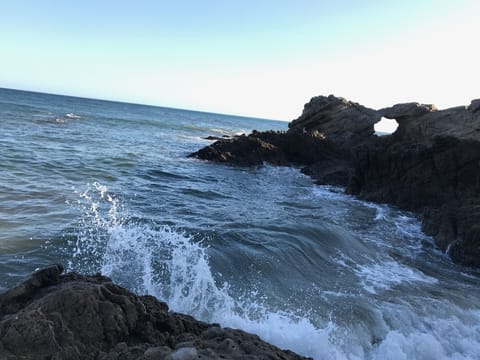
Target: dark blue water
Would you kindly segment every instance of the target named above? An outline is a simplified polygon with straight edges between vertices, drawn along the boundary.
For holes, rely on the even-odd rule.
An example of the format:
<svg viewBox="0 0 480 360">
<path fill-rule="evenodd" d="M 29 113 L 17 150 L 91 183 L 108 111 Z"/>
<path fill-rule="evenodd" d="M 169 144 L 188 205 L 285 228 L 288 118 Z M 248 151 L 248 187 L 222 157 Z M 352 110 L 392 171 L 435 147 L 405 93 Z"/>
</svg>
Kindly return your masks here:
<svg viewBox="0 0 480 360">
<path fill-rule="evenodd" d="M 0 89 L 0 287 L 9 287 L 36 268 L 54 262 L 62 262 L 68 269 L 85 273 L 102 272 L 133 291 L 152 294 L 168 302 L 173 310 L 188 313 L 202 319 L 257 333 L 266 340 L 317 359 L 478 359 L 480 352 L 480 277 L 477 271 L 455 265 L 433 245 L 432 240 L 421 233 L 418 220 L 412 215 L 387 206 L 370 204 L 342 194 L 341 189 L 316 186 L 296 169 L 270 166 L 239 168 L 187 158 L 188 154 L 208 144 L 203 138 L 210 135 L 232 135 L 253 130 L 286 129 L 287 123 L 188 111 Z"/>
</svg>

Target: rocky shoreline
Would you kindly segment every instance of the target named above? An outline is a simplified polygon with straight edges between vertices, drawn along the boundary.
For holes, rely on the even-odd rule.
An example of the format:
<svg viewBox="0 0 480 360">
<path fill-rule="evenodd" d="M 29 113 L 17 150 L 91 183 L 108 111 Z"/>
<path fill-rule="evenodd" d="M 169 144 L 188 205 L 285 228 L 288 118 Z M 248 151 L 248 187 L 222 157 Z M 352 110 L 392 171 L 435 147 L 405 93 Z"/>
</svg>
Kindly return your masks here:
<svg viewBox="0 0 480 360">
<path fill-rule="evenodd" d="M 331 95 L 314 97 L 305 105 L 302 115 L 290 123 L 287 132 L 254 132 L 231 139 L 222 139 L 190 155 L 196 158 L 243 166 L 258 166 L 266 162 L 284 166 L 292 165 L 301 166 L 304 173 L 312 177 L 316 183 L 343 186 L 346 192 L 366 200 L 390 204 L 415 212 L 421 216 L 423 229 L 426 234 L 433 236 L 439 248 L 448 253 L 455 262 L 469 266 L 480 267 L 480 99 L 473 100 L 470 105 L 441 110 L 432 105 L 413 103 L 398 104 L 388 108 L 374 110 L 348 100 Z M 375 136 L 374 125 L 383 118 L 396 119 L 399 126 L 393 134 L 385 136 Z"/>
<path fill-rule="evenodd" d="M 15 287 L 0 295 L 0 359 L 56 359 L 141 360 L 248 359 L 300 360 L 305 358 L 287 350 L 282 350 L 261 340 L 258 336 L 237 330 L 197 321 L 193 317 L 169 311 L 167 304 L 150 295 L 138 296 L 115 284 L 107 277 L 101 275 L 87 276 L 74 273 L 62 274 L 64 268 L 60 265 L 53 265 L 36 271 L 27 279 Z"/>
</svg>

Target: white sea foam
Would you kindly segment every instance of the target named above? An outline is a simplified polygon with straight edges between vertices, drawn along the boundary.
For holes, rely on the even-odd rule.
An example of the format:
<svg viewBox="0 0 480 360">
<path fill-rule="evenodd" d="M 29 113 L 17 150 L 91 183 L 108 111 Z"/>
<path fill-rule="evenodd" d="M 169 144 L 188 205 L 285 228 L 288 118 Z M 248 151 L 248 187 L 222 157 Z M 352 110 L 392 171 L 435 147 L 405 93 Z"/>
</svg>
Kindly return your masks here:
<svg viewBox="0 0 480 360">
<path fill-rule="evenodd" d="M 420 271 L 392 260 L 385 262 L 359 266 L 355 271 L 360 278 L 364 289 L 373 294 L 377 293 L 379 291 L 391 289 L 394 286 L 404 283 L 420 283 L 433 284 L 439 281 L 438 280 L 424 274 Z"/>
<path fill-rule="evenodd" d="M 282 348 L 286 348 L 316 359 L 347 359 L 341 348 L 334 344 L 336 325 L 331 319 L 326 319 L 323 327 L 317 327 L 306 317 L 302 317 L 288 311 L 270 309 L 265 299 L 257 300 L 255 292 L 248 292 L 240 299 L 234 299 L 229 293 L 229 284 L 218 284 L 210 266 L 208 258 L 208 248 L 185 233 L 166 226 L 155 227 L 150 224 L 127 223 L 119 214 L 120 208 L 118 200 L 108 192 L 107 188 L 97 183 L 93 183 L 80 195 L 85 213 L 85 225 L 88 230 L 81 232 L 75 244 L 72 259 L 68 267 L 72 270 L 93 272 L 92 263 L 86 259 L 97 258 L 101 272 L 137 292 L 152 294 L 167 302 L 173 311 L 190 314 L 202 320 L 256 333 L 264 339 Z"/>
<path fill-rule="evenodd" d="M 173 311 L 190 314 L 205 321 L 219 323 L 224 326 L 239 328 L 260 335 L 263 339 L 283 348 L 291 349 L 299 353 L 316 358 L 344 358 L 341 351 L 330 342 L 335 328 L 334 322 L 330 321 L 322 328 L 315 327 L 308 318 L 300 317 L 288 312 L 271 310 L 265 303 L 248 294 L 242 299 L 235 299 L 229 295 L 228 284 L 217 284 L 208 261 L 207 248 L 183 233 L 167 227 L 154 228 L 132 224 L 113 226 L 109 231 L 109 237 L 102 264 L 101 272 L 120 282 L 130 284 L 137 282 L 134 290 L 141 293 L 149 293 L 167 302 Z"/>
<path fill-rule="evenodd" d="M 314 196 L 326 199 L 340 200 L 344 200 L 347 198 L 353 199 L 353 197 L 345 194 L 343 188 L 329 185 L 325 185 L 319 186 L 317 185 L 312 187 L 312 191 Z"/>
<path fill-rule="evenodd" d="M 389 331 L 381 343 L 372 350 L 371 355 L 371 359 L 400 360 L 418 359 L 431 360 L 429 359 L 442 360 L 452 359 L 461 360 L 474 360 L 480 358 L 480 312 L 477 310 L 464 310 L 456 308 L 452 303 L 449 307 L 454 309 L 460 314 L 449 316 L 439 317 L 436 313 L 427 318 L 417 318 L 415 327 L 407 326 L 400 329 Z"/>
<path fill-rule="evenodd" d="M 64 115 L 68 118 L 74 119 L 78 119 L 82 118 L 81 116 L 73 113 L 68 113 Z"/>
<path fill-rule="evenodd" d="M 352 319 L 350 325 L 337 318 L 319 319 L 308 313 L 286 308 L 282 309 L 272 308 L 267 299 L 248 289 L 239 297 L 233 297 L 228 283 L 222 283 L 210 264 L 208 245 L 186 233 L 169 227 L 134 221 L 107 187 L 94 182 L 87 190 L 80 193 L 80 203 L 84 212 L 84 228 L 78 235 L 69 269 L 92 272 L 94 267 L 123 285 L 137 292 L 152 294 L 167 302 L 173 311 L 187 313 L 203 320 L 255 333 L 267 341 L 279 346 L 316 359 L 463 359 L 476 359 L 480 345 L 480 312 L 476 310 L 466 310 L 452 306 L 446 301 L 437 305 L 425 304 L 426 311 L 419 316 L 409 304 L 394 305 L 376 300 L 371 301 L 381 325 L 378 329 L 372 330 L 373 325 Z M 348 261 L 341 266 L 353 267 L 368 293 L 373 294 L 406 283 L 436 284 L 438 280 L 392 259 L 379 263 L 360 266 Z"/>
<path fill-rule="evenodd" d="M 360 202 L 363 206 L 374 209 L 375 211 L 375 215 L 374 220 L 378 221 L 381 220 L 385 220 L 388 213 L 388 206 L 369 202 L 366 202 L 358 200 L 353 200 Z"/>
</svg>

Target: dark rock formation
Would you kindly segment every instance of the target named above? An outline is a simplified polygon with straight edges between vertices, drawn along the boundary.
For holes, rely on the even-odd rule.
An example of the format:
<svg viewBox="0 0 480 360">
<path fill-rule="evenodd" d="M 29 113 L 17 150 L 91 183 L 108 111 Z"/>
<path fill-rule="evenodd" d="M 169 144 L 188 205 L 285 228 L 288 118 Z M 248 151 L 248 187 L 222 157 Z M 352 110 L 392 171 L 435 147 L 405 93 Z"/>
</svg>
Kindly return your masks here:
<svg viewBox="0 0 480 360">
<path fill-rule="evenodd" d="M 475 105 L 479 101 L 473 101 L 469 107 L 459 107 L 443 110 L 436 110 L 433 105 L 403 104 L 379 111 L 384 117 L 395 118 L 399 124 L 397 131 L 391 136 L 370 141 L 363 146 L 356 149 L 354 156 L 355 170 L 349 180 L 348 192 L 368 200 L 393 204 L 405 209 L 416 211 L 422 214 L 423 230 L 434 238 L 441 249 L 448 252 L 454 261 L 467 265 L 480 267 L 480 234 L 475 230 L 480 221 L 480 113 Z"/>
<path fill-rule="evenodd" d="M 317 131 L 325 137 L 339 145 L 351 146 L 351 144 L 363 141 L 367 138 L 374 134 L 374 124 L 380 120 L 379 116 L 376 111 L 350 101 L 331 95 L 327 97 L 323 96 L 318 96 L 311 99 L 305 106 L 302 115 L 297 119 L 292 121 L 289 125 L 289 131 L 304 131 L 308 132 Z"/>
<path fill-rule="evenodd" d="M 222 135 L 221 137 L 217 136 L 215 136 L 211 135 L 204 138 L 206 140 L 214 141 L 226 139 L 230 139 L 231 137 L 228 135 Z"/>
<path fill-rule="evenodd" d="M 57 264 L 37 271 L 27 280 L 0 296 L 0 359 L 97 359 L 101 360 L 128 359 L 148 360 L 161 359 L 181 360 L 202 359 L 305 359 L 289 351 L 284 351 L 264 342 L 257 336 L 241 331 L 204 323 L 186 315 L 170 312 L 167 305 L 151 296 L 138 296 L 116 285 L 108 278 L 100 275 L 84 276 L 73 273 L 61 275 L 63 268 Z"/>
<path fill-rule="evenodd" d="M 435 137 L 441 136 L 444 137 L 449 136 L 464 140 L 480 140 L 480 115 L 478 112 L 480 105 L 479 100 L 473 100 L 470 106 L 461 106 L 443 110 L 437 110 L 434 105 L 426 105 L 415 103 L 399 104 L 392 107 L 379 110 L 378 113 L 384 117 L 397 120 L 399 126 L 395 134 L 396 138 L 400 138 L 407 141 L 431 145 Z"/>
<path fill-rule="evenodd" d="M 250 135 L 241 135 L 231 139 L 223 139 L 214 143 L 212 146 L 208 146 L 200 150 L 196 153 L 192 155 L 203 159 L 229 163 L 242 166 L 248 166 L 261 165 L 264 161 L 279 165 L 287 165 L 288 162 L 283 152 L 275 145 L 270 142 L 265 141 L 255 132 Z"/>
<path fill-rule="evenodd" d="M 480 267 L 480 190 L 480 99 L 472 101 L 470 105 L 443 110 L 438 110 L 435 106 L 416 103 L 399 104 L 376 111 L 331 95 L 315 97 L 306 105 L 301 116 L 289 124 L 289 130 L 283 133 L 265 132 L 254 132 L 249 135 L 215 143 L 191 155 L 199 158 L 241 165 L 259 165 L 265 162 L 280 165 L 301 165 L 304 173 L 313 177 L 318 184 L 329 184 L 345 186 L 347 192 L 367 200 L 393 204 L 405 209 L 412 210 L 422 215 L 424 232 L 433 236 L 440 248 L 449 253 L 454 261 L 468 265 Z M 389 136 L 380 137 L 374 136 L 374 126 L 382 117 L 395 119 L 399 125 L 395 133 Z"/>
<path fill-rule="evenodd" d="M 406 118 L 411 118 L 420 116 L 428 113 L 438 111 L 434 104 L 422 104 L 413 102 L 411 103 L 407 103 L 397 104 L 391 107 L 378 110 L 378 113 L 380 116 L 391 119 L 397 119 L 397 121 Z"/>
<path fill-rule="evenodd" d="M 189 156 L 209 160 L 243 166 L 256 166 L 261 165 L 266 162 L 276 165 L 281 165 L 300 164 L 309 165 L 322 161 L 335 163 L 338 160 L 348 157 L 348 152 L 344 151 L 325 139 L 323 135 L 316 131 L 310 133 L 294 131 L 284 132 L 276 132 L 272 131 L 264 132 L 253 131 L 251 135 L 241 135 L 231 139 L 227 139 L 218 141 Z"/>
</svg>

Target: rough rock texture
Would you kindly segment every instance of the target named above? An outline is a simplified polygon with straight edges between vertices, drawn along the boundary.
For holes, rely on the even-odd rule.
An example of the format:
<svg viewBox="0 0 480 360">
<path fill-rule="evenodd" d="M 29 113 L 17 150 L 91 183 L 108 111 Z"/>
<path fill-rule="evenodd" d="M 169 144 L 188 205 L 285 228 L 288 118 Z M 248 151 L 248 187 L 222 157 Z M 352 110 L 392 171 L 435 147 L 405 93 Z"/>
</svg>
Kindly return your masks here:
<svg viewBox="0 0 480 360">
<path fill-rule="evenodd" d="M 151 296 L 138 296 L 116 285 L 108 278 L 100 275 L 84 276 L 73 273 L 61 275 L 63 268 L 59 265 L 53 265 L 47 268 L 36 271 L 31 277 L 16 287 L 0 295 L 0 359 L 96 359 L 100 360 L 129 359 L 149 360 L 160 359 L 180 360 L 203 359 L 305 359 L 289 351 L 284 351 L 264 342 L 257 336 L 240 331 L 200 322 L 189 316 L 170 312 L 167 305 Z"/>
<path fill-rule="evenodd" d="M 420 116 L 428 113 L 437 111 L 436 105 L 430 104 L 422 104 L 413 102 L 411 103 L 407 103 L 397 104 L 391 107 L 386 108 L 378 110 L 378 114 L 383 117 L 390 119 L 396 119 L 400 121 L 405 118 L 411 118 Z"/>
<path fill-rule="evenodd" d="M 262 132 L 254 131 L 249 135 L 241 135 L 234 138 L 218 141 L 190 155 L 192 157 L 221 162 L 242 166 L 254 166 L 261 165 L 265 162 L 277 165 L 284 165 L 297 164 L 308 165 L 316 163 L 320 161 L 333 161 L 342 159 L 348 157 L 348 152 L 344 151 L 326 139 L 318 132 L 314 131 L 309 133 L 305 132 L 292 131 L 286 132 L 276 132 L 272 131 Z"/>
<path fill-rule="evenodd" d="M 199 158 L 242 165 L 259 165 L 265 162 L 280 165 L 302 165 L 304 173 L 313 177 L 318 184 L 329 184 L 345 186 L 347 192 L 368 200 L 393 204 L 405 209 L 412 210 L 422 215 L 423 230 L 428 234 L 432 235 L 441 249 L 448 252 L 455 262 L 480 267 L 480 99 L 473 100 L 469 106 L 462 106 L 439 111 L 435 106 L 416 103 L 399 104 L 376 111 L 332 95 L 315 97 L 306 105 L 301 116 L 289 124 L 289 130 L 283 133 L 265 132 L 254 132 L 250 135 L 218 142 L 191 155 Z M 375 136 L 373 127 L 382 117 L 394 119 L 400 124 L 394 134 L 382 137 Z"/>
<path fill-rule="evenodd" d="M 347 191 L 366 200 L 389 203 L 422 214 L 423 231 L 435 238 L 437 244 L 442 250 L 447 251 L 455 262 L 480 267 L 480 234 L 473 229 L 480 223 L 480 142 L 473 140 L 462 140 L 449 136 L 438 136 L 433 138 L 431 145 L 406 141 L 400 141 L 391 136 L 358 149 L 355 155 L 355 170 L 349 180 Z"/>
<path fill-rule="evenodd" d="M 396 119 L 399 125 L 395 135 L 397 138 L 401 138 L 405 140 L 431 145 L 435 137 L 440 136 L 444 137 L 449 136 L 460 139 L 480 141 L 480 115 L 478 111 L 480 107 L 478 100 L 473 100 L 470 106 L 461 106 L 443 110 L 437 110 L 434 105 L 426 105 L 415 103 L 399 104 L 389 108 L 382 109 L 378 111 L 381 116 L 391 119 Z"/>
<path fill-rule="evenodd" d="M 252 135 L 241 135 L 231 139 L 226 139 L 215 142 L 212 146 L 208 146 L 200 150 L 196 153 L 191 155 L 204 159 L 230 163 L 242 166 L 249 166 L 260 165 L 266 161 L 278 165 L 287 165 L 288 161 L 283 151 L 269 141 L 265 141 L 254 132 Z M 276 135 L 272 134 L 273 138 Z"/>
<path fill-rule="evenodd" d="M 405 209 L 416 211 L 422 214 L 423 230 L 434 238 L 441 249 L 448 252 L 454 261 L 467 265 L 480 267 L 480 233 L 476 224 L 480 224 L 480 115 L 478 100 L 474 100 L 469 107 L 457 107 L 439 111 L 432 105 L 422 105 L 414 103 L 396 105 L 390 108 L 379 110 L 380 115 L 389 118 L 395 118 L 399 124 L 397 131 L 390 136 L 365 142 L 364 146 L 356 148 L 354 156 L 355 170 L 349 180 L 347 191 L 368 200 L 393 204 Z"/>
<path fill-rule="evenodd" d="M 311 99 L 309 103 L 305 104 L 302 115 L 297 119 L 292 121 L 289 125 L 289 131 L 304 131 L 308 132 L 317 131 L 322 134 L 327 139 L 335 142 L 336 144 L 349 146 L 353 143 L 360 142 L 366 138 L 374 134 L 374 124 L 380 120 L 379 116 L 376 111 L 345 99 L 331 95 L 327 97 L 323 96 L 318 96 Z"/>
</svg>

